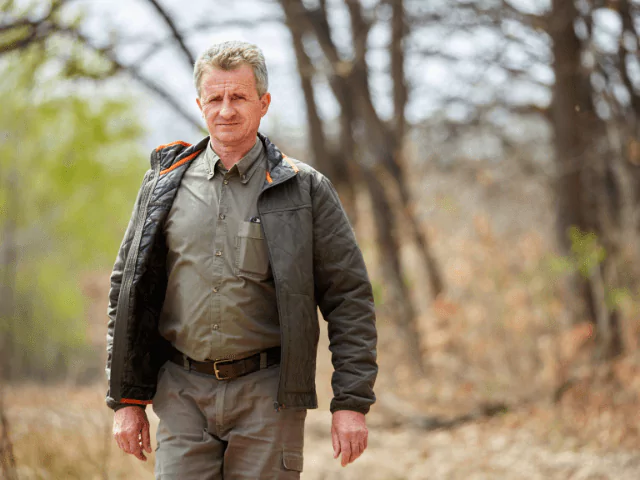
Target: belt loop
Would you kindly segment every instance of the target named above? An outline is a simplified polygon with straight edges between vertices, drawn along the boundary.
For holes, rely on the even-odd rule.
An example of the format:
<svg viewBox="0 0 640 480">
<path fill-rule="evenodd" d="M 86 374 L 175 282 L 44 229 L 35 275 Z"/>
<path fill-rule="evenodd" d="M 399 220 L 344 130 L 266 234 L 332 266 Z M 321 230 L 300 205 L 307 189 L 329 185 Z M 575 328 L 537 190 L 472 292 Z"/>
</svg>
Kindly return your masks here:
<svg viewBox="0 0 640 480">
<path fill-rule="evenodd" d="M 267 367 L 267 353 L 266 351 L 262 351 L 261 353 L 260 351 L 260 369 L 266 369 Z"/>
<path fill-rule="evenodd" d="M 183 354 L 183 366 L 185 370 L 190 371 L 191 363 L 190 365 L 189 357 Z"/>
</svg>

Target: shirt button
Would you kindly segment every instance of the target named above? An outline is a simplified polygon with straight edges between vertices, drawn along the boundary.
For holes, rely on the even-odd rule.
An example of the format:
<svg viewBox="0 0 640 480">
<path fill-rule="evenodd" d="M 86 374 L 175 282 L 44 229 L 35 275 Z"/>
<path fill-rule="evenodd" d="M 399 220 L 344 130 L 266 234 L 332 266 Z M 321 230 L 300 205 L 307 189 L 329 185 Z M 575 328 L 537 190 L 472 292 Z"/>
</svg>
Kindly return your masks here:
<svg viewBox="0 0 640 480">
<path fill-rule="evenodd" d="M 222 251 L 219 250 L 215 252 L 215 255 L 218 256 L 222 256 Z"/>
<path fill-rule="evenodd" d="M 218 324 L 214 324 L 213 327 L 214 330 L 218 330 L 219 329 L 219 325 Z"/>
<path fill-rule="evenodd" d="M 226 218 L 225 215 L 226 214 L 220 214 L 219 217 L 222 221 L 223 220 Z"/>
<path fill-rule="evenodd" d="M 226 185 L 228 185 L 229 181 L 229 180 L 226 179 L 222 182 Z"/>
<path fill-rule="evenodd" d="M 213 292 L 216 293 L 218 292 L 218 287 L 213 287 Z"/>
</svg>

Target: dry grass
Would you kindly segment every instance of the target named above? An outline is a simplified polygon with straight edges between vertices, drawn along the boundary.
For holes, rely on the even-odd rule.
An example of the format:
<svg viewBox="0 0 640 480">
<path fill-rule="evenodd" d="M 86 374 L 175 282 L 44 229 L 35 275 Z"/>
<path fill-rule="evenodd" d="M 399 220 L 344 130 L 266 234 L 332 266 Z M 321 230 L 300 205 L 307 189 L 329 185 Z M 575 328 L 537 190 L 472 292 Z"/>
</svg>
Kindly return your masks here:
<svg viewBox="0 0 640 480">
<path fill-rule="evenodd" d="M 112 413 L 104 405 L 104 391 L 99 387 L 78 387 L 24 385 L 7 388 L 6 397 L 11 433 L 20 479 L 123 479 L 152 478 L 153 458 L 143 463 L 118 451 L 111 435 Z"/>
<path fill-rule="evenodd" d="M 379 305 L 379 378 L 376 389 L 381 399 L 369 416 L 371 438 L 369 450 L 356 464 L 344 470 L 331 460 L 328 405 L 332 394 L 330 386 L 331 365 L 327 351 L 326 329 L 321 338 L 317 382 L 321 409 L 309 415 L 305 452 L 305 479 L 495 479 L 640 479 L 638 399 L 640 394 L 640 355 L 636 354 L 640 323 L 635 302 L 625 305 L 625 336 L 628 354 L 612 364 L 599 366 L 591 363 L 592 331 L 586 324 L 572 325 L 566 311 L 573 301 L 559 278 L 549 269 L 547 260 L 554 255 L 552 245 L 553 217 L 548 192 L 538 184 L 512 190 L 496 180 L 497 172 L 445 174 L 433 171 L 414 176 L 422 182 L 413 186 L 420 199 L 417 211 L 431 236 L 435 255 L 440 260 L 448 287 L 446 296 L 430 303 L 424 274 L 413 267 L 409 279 L 419 312 L 424 351 L 430 369 L 424 378 L 416 378 L 408 364 L 390 305 Z M 152 479 L 153 454 L 146 465 L 118 451 L 110 435 L 112 415 L 103 403 L 104 387 L 10 386 L 5 394 L 21 479 Z M 398 407 L 382 401 L 388 391 L 418 414 L 458 415 L 484 402 L 499 401 L 511 405 L 511 412 L 491 420 L 479 421 L 445 432 L 425 433 L 398 423 Z M 366 254 L 373 252 L 371 229 L 363 215 L 358 234 Z M 554 390 L 569 378 L 572 382 L 557 405 L 551 402 Z M 408 266 L 419 264 L 413 247 L 405 246 L 401 255 Z M 373 267 L 372 276 L 379 285 L 384 284 Z"/>
<path fill-rule="evenodd" d="M 425 433 L 417 429 L 394 424 L 394 414 L 380 405 L 374 408 L 368 418 L 370 433 L 369 449 L 356 463 L 343 470 L 332 458 L 329 432 L 330 415 L 326 409 L 327 397 L 322 398 L 320 410 L 309 412 L 305 442 L 305 471 L 302 478 L 309 480 L 334 479 L 366 479 L 373 480 L 406 479 L 454 480 L 481 479 L 591 479 L 632 480 L 640 477 L 640 455 L 638 451 L 637 404 L 621 400 L 614 406 L 603 398 L 602 387 L 591 385 L 588 390 L 597 392 L 583 395 L 585 386 L 572 390 L 558 407 L 543 403 L 526 406 L 491 420 L 479 421 L 448 431 Z M 118 451 L 110 436 L 111 414 L 103 405 L 101 387 L 71 388 L 60 386 L 12 386 L 6 393 L 20 479 L 152 479 L 153 455 L 146 464 Z M 151 414 L 152 427 L 156 419 Z"/>
</svg>

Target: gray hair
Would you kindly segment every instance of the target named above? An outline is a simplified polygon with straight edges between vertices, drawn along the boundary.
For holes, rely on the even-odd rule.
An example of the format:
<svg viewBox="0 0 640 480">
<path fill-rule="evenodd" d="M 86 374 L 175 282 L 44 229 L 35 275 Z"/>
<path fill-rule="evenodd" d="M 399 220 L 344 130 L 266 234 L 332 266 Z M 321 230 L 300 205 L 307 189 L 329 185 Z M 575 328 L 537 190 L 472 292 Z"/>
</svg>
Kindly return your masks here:
<svg viewBox="0 0 640 480">
<path fill-rule="evenodd" d="M 251 66 L 255 76 L 258 95 L 261 97 L 268 91 L 268 75 L 264 56 L 260 48 L 255 45 L 246 42 L 238 41 L 227 41 L 221 43 L 215 44 L 210 47 L 201 54 L 196 61 L 194 68 L 194 82 L 199 98 L 201 93 L 200 85 L 203 75 L 207 68 L 216 68 L 227 71 L 236 69 L 245 64 Z"/>
</svg>

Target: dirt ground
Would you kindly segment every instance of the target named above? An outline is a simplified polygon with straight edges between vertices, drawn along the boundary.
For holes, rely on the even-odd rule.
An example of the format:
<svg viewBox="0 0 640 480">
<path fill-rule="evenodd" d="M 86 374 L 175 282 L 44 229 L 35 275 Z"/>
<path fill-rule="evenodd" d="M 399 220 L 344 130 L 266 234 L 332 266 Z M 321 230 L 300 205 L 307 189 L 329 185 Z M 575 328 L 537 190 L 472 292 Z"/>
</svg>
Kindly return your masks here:
<svg viewBox="0 0 640 480">
<path fill-rule="evenodd" d="M 639 418 L 632 400 L 614 407 L 611 398 L 603 394 L 601 403 L 591 401 L 591 406 L 575 403 L 583 397 L 579 388 L 573 390 L 564 403 L 557 405 L 541 402 L 533 403 L 489 419 L 481 419 L 447 430 L 426 431 L 406 423 L 416 415 L 447 411 L 446 402 L 421 404 L 411 399 L 412 386 L 404 382 L 402 388 L 393 387 L 386 360 L 382 360 L 380 380 L 378 384 L 379 400 L 368 416 L 370 435 L 368 450 L 355 463 L 344 468 L 332 456 L 329 404 L 331 366 L 323 334 L 318 365 L 318 389 L 321 409 L 309 411 L 306 431 L 303 480 L 333 479 L 384 480 L 404 479 L 463 480 L 487 479 L 634 480 L 640 479 L 640 450 L 637 446 Z M 119 452 L 111 437 L 112 413 L 103 405 L 103 385 L 89 387 L 24 385 L 5 387 L 5 396 L 20 479 L 153 479 L 153 454 L 146 464 Z M 158 418 L 148 409 L 154 435 Z M 420 392 L 420 385 L 414 384 L 415 392 Z"/>
<path fill-rule="evenodd" d="M 362 479 L 375 480 L 410 479 L 449 479 L 454 480 L 507 479 L 563 479 L 581 480 L 612 479 L 640 479 L 640 451 L 623 451 L 603 452 L 586 448 L 576 449 L 567 444 L 561 445 L 541 441 L 535 434 L 525 428 L 514 429 L 504 428 L 505 419 L 495 420 L 467 425 L 451 431 L 434 432 L 426 434 L 413 429 L 401 428 L 392 429 L 372 428 L 368 451 L 355 463 L 345 468 L 330 460 L 331 450 L 329 438 L 325 433 L 329 415 L 322 411 L 309 416 L 305 463 L 306 467 L 304 479 Z"/>
<path fill-rule="evenodd" d="M 369 415 L 370 437 L 368 450 L 355 463 L 343 469 L 333 457 L 329 433 L 330 413 L 324 409 L 309 412 L 305 441 L 304 480 L 332 479 L 383 480 L 406 479 L 446 479 L 455 480 L 490 479 L 635 480 L 640 478 L 640 450 L 621 447 L 583 444 L 558 430 L 554 432 L 541 424 L 553 424 L 543 413 L 532 410 L 506 414 L 493 419 L 471 423 L 449 431 L 424 432 L 417 428 L 402 426 L 386 426 L 384 417 L 373 412 Z M 94 389 L 81 391 L 60 389 L 33 387 L 9 388 L 7 398 L 10 403 L 9 414 L 20 479 L 152 479 L 153 454 L 146 464 L 116 450 L 109 432 L 111 415 L 101 405 L 101 393 Z M 153 430 L 157 424 L 156 415 L 150 414 Z"/>
</svg>

